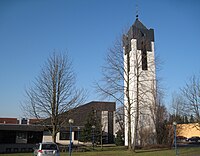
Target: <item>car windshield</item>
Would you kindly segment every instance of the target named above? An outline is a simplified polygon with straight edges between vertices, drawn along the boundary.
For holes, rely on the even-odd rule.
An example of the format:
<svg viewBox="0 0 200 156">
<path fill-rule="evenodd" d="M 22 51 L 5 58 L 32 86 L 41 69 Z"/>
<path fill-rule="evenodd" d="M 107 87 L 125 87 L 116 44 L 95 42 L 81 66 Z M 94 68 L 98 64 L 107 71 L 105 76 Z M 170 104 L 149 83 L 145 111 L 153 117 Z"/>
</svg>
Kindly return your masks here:
<svg viewBox="0 0 200 156">
<path fill-rule="evenodd" d="M 42 144 L 42 150 L 57 150 L 57 146 L 54 144 Z"/>
</svg>

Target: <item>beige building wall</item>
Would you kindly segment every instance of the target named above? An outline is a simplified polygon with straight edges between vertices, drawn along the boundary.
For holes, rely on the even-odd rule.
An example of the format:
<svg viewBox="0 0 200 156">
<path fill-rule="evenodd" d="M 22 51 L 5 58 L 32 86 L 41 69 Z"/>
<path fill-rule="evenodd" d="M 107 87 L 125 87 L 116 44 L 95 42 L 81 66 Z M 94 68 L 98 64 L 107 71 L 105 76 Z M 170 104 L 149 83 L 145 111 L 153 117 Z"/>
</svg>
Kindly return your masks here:
<svg viewBox="0 0 200 156">
<path fill-rule="evenodd" d="M 197 123 L 193 123 L 189 124 L 178 124 L 177 127 L 177 136 L 183 136 L 187 138 L 189 138 L 195 136 L 199 136 L 200 138 L 200 125 Z"/>
<path fill-rule="evenodd" d="M 58 132 L 56 138 L 56 143 L 63 144 L 64 145 L 68 145 L 70 142 L 70 140 L 60 140 L 60 132 Z M 48 135 L 43 135 L 43 141 L 41 142 L 52 142 L 52 137 L 49 133 Z M 72 142 L 75 144 L 79 143 L 78 142 L 78 140 L 74 140 L 74 132 L 72 132 Z"/>
<path fill-rule="evenodd" d="M 102 117 L 101 121 L 102 129 L 103 131 L 108 133 L 108 111 L 102 111 Z"/>
</svg>

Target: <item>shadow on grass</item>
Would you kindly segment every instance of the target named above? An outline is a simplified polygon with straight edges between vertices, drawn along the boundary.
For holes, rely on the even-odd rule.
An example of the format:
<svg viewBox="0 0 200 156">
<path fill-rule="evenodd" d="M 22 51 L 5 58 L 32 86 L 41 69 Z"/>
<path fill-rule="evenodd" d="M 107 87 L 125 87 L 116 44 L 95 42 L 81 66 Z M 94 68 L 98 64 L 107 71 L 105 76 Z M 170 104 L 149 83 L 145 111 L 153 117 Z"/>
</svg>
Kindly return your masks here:
<svg viewBox="0 0 200 156">
<path fill-rule="evenodd" d="M 135 153 L 144 153 L 153 152 L 166 151 L 171 149 L 168 148 L 163 148 L 159 149 L 152 149 L 140 150 L 136 150 Z"/>
</svg>

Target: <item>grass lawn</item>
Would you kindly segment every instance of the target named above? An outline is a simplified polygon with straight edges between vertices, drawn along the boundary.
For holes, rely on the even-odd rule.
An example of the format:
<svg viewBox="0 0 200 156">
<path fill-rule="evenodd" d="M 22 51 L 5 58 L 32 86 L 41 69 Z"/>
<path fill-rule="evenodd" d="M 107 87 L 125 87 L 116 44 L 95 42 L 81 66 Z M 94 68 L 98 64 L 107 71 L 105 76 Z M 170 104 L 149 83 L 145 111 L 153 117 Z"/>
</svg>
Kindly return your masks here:
<svg viewBox="0 0 200 156">
<path fill-rule="evenodd" d="M 123 147 L 104 147 L 102 151 L 100 148 L 95 148 L 95 150 L 94 151 L 84 152 L 74 152 L 73 151 L 72 156 L 175 156 L 175 151 L 173 150 L 169 150 L 165 149 L 161 150 L 139 150 L 135 153 L 128 151 Z M 200 148 L 198 147 L 185 147 L 183 148 L 179 148 L 178 150 L 179 156 L 200 156 Z M 0 154 L 0 156 L 33 156 L 33 154 L 31 153 L 18 153 L 14 154 Z M 66 153 L 61 153 L 61 156 L 67 156 L 69 155 L 68 152 L 64 152 Z"/>
</svg>

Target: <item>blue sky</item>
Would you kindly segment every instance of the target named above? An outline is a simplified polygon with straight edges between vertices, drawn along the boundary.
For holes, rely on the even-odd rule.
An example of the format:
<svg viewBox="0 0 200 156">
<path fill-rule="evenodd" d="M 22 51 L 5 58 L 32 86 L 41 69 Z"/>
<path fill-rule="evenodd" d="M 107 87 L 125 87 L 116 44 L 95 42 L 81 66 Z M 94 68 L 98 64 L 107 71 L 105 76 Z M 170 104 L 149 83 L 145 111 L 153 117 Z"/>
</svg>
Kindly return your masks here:
<svg viewBox="0 0 200 156">
<path fill-rule="evenodd" d="M 153 28 L 155 32 L 155 44 L 156 52 L 160 57 L 164 63 L 162 65 L 162 70 L 159 74 L 163 79 L 163 85 L 166 91 L 166 104 L 169 105 L 171 96 L 174 91 L 178 91 L 192 75 L 200 72 L 200 64 L 199 60 L 200 56 L 200 0 L 167 0 L 163 1 L 159 0 L 155 0 L 151 1 L 147 0 L 0 0 L 0 103 L 1 107 L 0 112 L 0 117 L 24 117 L 20 109 L 20 103 L 24 98 L 24 93 L 25 87 L 29 86 L 38 74 L 45 61 L 54 50 L 61 51 L 67 51 L 73 61 L 73 65 L 77 78 L 77 82 L 78 86 L 86 88 L 89 92 L 88 101 L 95 100 L 99 100 L 93 87 L 93 82 L 101 79 L 101 67 L 104 63 L 104 59 L 107 53 L 107 49 L 111 47 L 124 29 L 131 26 L 135 22 L 136 3 L 138 4 L 140 21 L 148 28 Z"/>
</svg>

